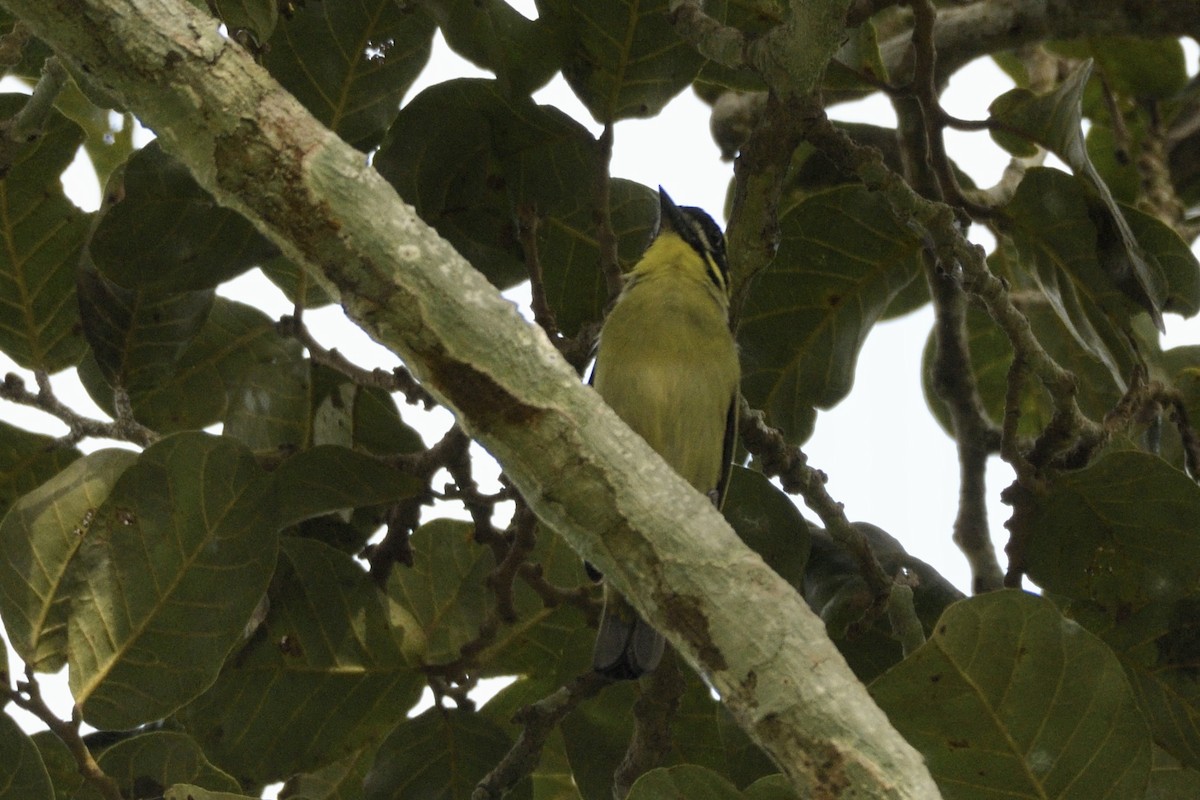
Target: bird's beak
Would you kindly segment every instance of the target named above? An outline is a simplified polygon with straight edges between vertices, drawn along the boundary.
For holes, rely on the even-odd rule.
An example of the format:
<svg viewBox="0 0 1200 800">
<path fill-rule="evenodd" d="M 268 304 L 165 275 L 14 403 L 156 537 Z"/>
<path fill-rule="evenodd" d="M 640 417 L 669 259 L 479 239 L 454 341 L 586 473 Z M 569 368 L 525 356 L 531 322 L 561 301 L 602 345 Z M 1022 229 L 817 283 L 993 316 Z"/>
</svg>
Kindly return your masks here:
<svg viewBox="0 0 1200 800">
<path fill-rule="evenodd" d="M 687 226 L 683 213 L 661 186 L 659 186 L 660 210 L 659 230 L 668 229 L 678 232 L 686 230 Z"/>
</svg>

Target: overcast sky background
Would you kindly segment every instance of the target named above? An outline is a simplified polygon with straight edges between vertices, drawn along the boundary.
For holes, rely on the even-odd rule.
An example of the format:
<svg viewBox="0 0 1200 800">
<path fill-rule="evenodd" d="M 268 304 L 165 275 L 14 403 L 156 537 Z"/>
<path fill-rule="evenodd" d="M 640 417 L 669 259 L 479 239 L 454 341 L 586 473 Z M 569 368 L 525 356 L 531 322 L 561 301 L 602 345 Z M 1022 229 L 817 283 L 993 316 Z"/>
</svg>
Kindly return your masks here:
<svg viewBox="0 0 1200 800">
<path fill-rule="evenodd" d="M 922 394 L 920 372 L 921 353 L 932 324 L 932 311 L 927 308 L 875 327 L 861 353 L 853 392 L 837 408 L 820 414 L 813 437 L 804 447 L 811 465 L 827 473 L 829 494 L 844 504 L 848 518 L 875 523 L 897 537 L 912 554 L 928 562 L 961 589 L 969 592 L 970 575 L 965 561 L 950 540 L 958 494 L 958 466 L 954 444 L 933 421 Z M 708 107 L 687 90 L 654 119 L 620 122 L 615 129 L 612 174 L 654 187 L 661 184 L 679 204 L 702 206 L 719 220 L 733 165 L 722 161 L 708 131 Z M 961 119 L 986 118 L 988 102 L 1013 85 L 988 59 L 969 66 L 956 74 L 942 100 L 948 111 Z M 323 344 L 337 348 L 363 366 L 388 368 L 399 363 L 393 354 L 371 341 L 335 307 L 306 312 L 306 320 Z M 950 156 L 982 186 L 994 185 L 1009 159 L 985 133 L 947 132 Z M 291 312 L 292 306 L 257 270 L 222 287 L 220 293 L 258 306 L 275 317 Z M 438 34 L 430 64 L 408 95 L 409 100 L 426 86 L 457 76 L 489 76 L 453 54 Z M 988 472 L 990 522 L 996 547 L 1003 548 L 1008 508 L 999 502 L 999 492 L 1012 481 L 1012 471 L 995 457 Z M 69 196 L 86 211 L 99 207 L 100 189 L 89 163 L 81 156 L 63 178 Z M 895 125 L 891 104 L 879 95 L 830 109 L 836 119 Z M 601 131 L 559 76 L 534 98 L 568 112 L 597 135 Z M 65 425 L 41 413 L 0 401 L 0 416 L 6 421 L 53 435 L 65 434 Z M 102 418 L 72 372 L 53 376 L 55 391 L 74 410 Z M 404 419 L 420 429 L 428 444 L 437 440 L 451 423 L 448 411 L 427 413 L 402 405 Z M 1200 343 L 1200 322 L 1168 315 L 1164 347 Z M 55 710 L 69 718 L 70 699 L 65 690 L 65 674 L 44 682 Z M 1193 41 L 1185 40 L 1189 72 L 1196 73 L 1200 52 Z M 0 373 L 19 372 L 31 386 L 33 379 L 0 354 Z M 971 237 L 990 249 L 992 237 L 974 225 Z M 508 293 L 520 305 L 527 303 L 527 286 Z M 45 727 L 9 707 L 30 730 Z M 512 3 L 532 17 L 532 0 Z M 87 452 L 113 443 L 85 442 Z M 446 512 L 467 519 L 459 508 Z M 18 90 L 6 82 L 0 91 Z M 10 664 L 20 664 L 10 649 Z M 152 138 L 144 132 L 139 144 Z"/>
</svg>

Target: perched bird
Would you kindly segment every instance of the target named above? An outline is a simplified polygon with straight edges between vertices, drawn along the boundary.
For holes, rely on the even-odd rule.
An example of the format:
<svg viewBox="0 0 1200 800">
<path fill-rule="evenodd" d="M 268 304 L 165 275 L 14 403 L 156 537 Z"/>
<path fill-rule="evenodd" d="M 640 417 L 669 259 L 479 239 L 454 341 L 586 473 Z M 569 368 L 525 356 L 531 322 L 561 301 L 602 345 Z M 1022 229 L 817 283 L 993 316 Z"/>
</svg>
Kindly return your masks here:
<svg viewBox="0 0 1200 800">
<path fill-rule="evenodd" d="M 738 356 L 728 321 L 729 279 L 723 234 L 711 217 L 699 208 L 676 206 L 660 186 L 660 220 L 646 251 L 627 277 L 624 289 L 601 329 L 592 381 L 594 387 L 616 413 L 684 478 L 720 506 L 728 478 L 733 447 L 739 372 Z M 661 635 L 641 619 L 625 599 L 606 586 L 604 607 L 593 657 L 594 670 L 614 679 L 634 679 L 657 667 L 666 643 Z"/>
</svg>

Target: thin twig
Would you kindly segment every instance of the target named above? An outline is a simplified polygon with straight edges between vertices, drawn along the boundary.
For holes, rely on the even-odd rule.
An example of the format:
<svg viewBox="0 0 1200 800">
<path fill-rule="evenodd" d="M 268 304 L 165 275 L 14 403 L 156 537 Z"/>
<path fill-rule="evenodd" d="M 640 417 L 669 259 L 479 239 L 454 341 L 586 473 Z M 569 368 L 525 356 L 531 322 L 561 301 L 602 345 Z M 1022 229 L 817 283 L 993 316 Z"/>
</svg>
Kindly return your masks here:
<svg viewBox="0 0 1200 800">
<path fill-rule="evenodd" d="M 687 685 L 679 666 L 678 657 L 669 646 L 662 661 L 644 680 L 641 694 L 634 705 L 634 731 L 623 759 L 614 774 L 612 793 L 614 800 L 624 800 L 637 779 L 650 770 L 663 765 L 672 748 L 672 724 L 676 716 Z"/>
<path fill-rule="evenodd" d="M 902 655 L 906 658 L 925 643 L 926 639 L 923 628 L 914 606 L 914 596 L 911 577 L 899 576 L 893 584 L 888 604 L 888 617 L 892 630 L 902 645 Z"/>
<path fill-rule="evenodd" d="M 513 716 L 513 722 L 524 727 L 514 745 L 496 767 L 481 780 L 472 793 L 472 800 L 497 800 L 536 769 L 547 741 L 565 717 L 578 707 L 581 702 L 597 694 L 612 681 L 596 673 L 590 671 L 579 676 L 547 697 L 521 709 Z"/>
<path fill-rule="evenodd" d="M 107 800 L 122 800 L 121 789 L 114 779 L 103 771 L 96 761 L 80 733 L 82 718 L 79 706 L 74 707 L 70 721 L 61 720 L 45 703 L 33 670 L 27 666 L 25 670 L 25 681 L 18 681 L 15 689 L 6 689 L 9 698 L 14 704 L 37 717 L 65 744 L 75 761 L 78 770 L 87 782 Z"/>
<path fill-rule="evenodd" d="M 552 342 L 557 343 L 560 339 L 556 318 L 547 300 L 543 272 L 541 267 L 537 236 L 539 220 L 536 210 L 531 206 L 522 206 L 518 211 L 518 233 L 531 286 L 531 307 L 535 321 L 545 332 Z"/>
<path fill-rule="evenodd" d="M 63 447 L 73 446 L 85 438 L 97 438 L 127 441 L 146 447 L 158 440 L 159 434 L 137 422 L 133 417 L 128 397 L 121 389 L 114 392 L 115 419 L 110 423 L 82 416 L 61 402 L 54 393 L 48 375 L 40 370 L 34 373 L 38 388 L 37 394 L 28 391 L 23 379 L 15 373 L 8 373 L 0 385 L 0 398 L 41 410 L 57 418 L 68 426 L 69 433 L 57 441 Z"/>
<path fill-rule="evenodd" d="M 611 184 L 610 169 L 614 136 L 612 123 L 607 123 L 597 142 L 598 162 L 597 183 L 595 195 L 594 222 L 600 259 L 600 268 L 605 280 L 609 301 L 614 302 L 624 287 L 624 278 L 620 265 L 618 254 L 618 241 L 612 224 L 611 209 Z"/>
</svg>

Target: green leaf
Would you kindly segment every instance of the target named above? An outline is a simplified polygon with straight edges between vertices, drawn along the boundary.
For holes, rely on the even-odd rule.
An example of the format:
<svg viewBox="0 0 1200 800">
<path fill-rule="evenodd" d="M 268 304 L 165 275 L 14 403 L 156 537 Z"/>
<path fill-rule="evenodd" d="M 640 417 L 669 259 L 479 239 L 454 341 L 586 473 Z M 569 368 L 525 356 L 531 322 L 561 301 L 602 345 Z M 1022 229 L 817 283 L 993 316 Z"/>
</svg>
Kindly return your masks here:
<svg viewBox="0 0 1200 800">
<path fill-rule="evenodd" d="M 214 293 L 211 289 L 186 292 L 176 292 L 152 289 L 125 289 L 100 274 L 85 253 L 78 275 L 79 304 L 83 328 L 96 363 L 107 384 L 134 392 L 151 389 L 172 375 L 179 358 L 203 325 L 213 305 Z"/>
<path fill-rule="evenodd" d="M 75 268 L 88 231 L 89 217 L 74 206 L 63 193 L 60 176 L 73 159 L 85 136 L 81 128 L 56 112 L 51 112 L 40 137 L 20 147 L 11 158 L 11 166 L 0 180 L 0 234 L 4 243 L 0 248 L 0 349 L 22 367 L 54 373 L 77 362 L 84 350 L 75 295 Z M 29 96 L 0 94 L 0 118 L 9 119 L 23 107 Z"/>
<path fill-rule="evenodd" d="M 511 95 L 529 95 L 546 84 L 559 69 L 561 56 L 557 39 L 542 20 L 529 20 L 503 0 L 483 0 L 466 4 L 454 0 L 426 0 L 421 5 L 437 22 L 450 48 L 479 67 L 494 72 L 504 93 Z"/>
<path fill-rule="evenodd" d="M 84 130 L 86 135 L 83 147 L 96 173 L 100 185 L 104 186 L 113 172 L 127 161 L 134 151 L 133 134 L 136 119 L 128 112 L 118 115 L 113 113 L 113 103 L 108 100 L 93 102 L 93 87 L 79 71 L 68 65 L 68 69 L 74 80 L 66 85 L 55 100 L 55 107 Z"/>
<path fill-rule="evenodd" d="M 715 698 L 707 685 L 685 667 L 683 675 L 687 683 L 687 689 L 682 698 L 672 727 L 673 751 L 668 763 L 694 764 L 717 772 L 736 786 L 745 785 L 778 769 L 737 724 L 728 710 Z M 629 714 L 628 709 L 610 708 L 610 712 Z"/>
<path fill-rule="evenodd" d="M 1151 740 L 1123 671 L 1109 648 L 1059 613 L 1049 601 L 1011 589 L 978 596 L 949 607 L 926 644 L 871 684 L 870 691 L 899 732 L 920 751 L 946 799 L 992 797 L 1081 799 L 1142 797 L 1150 774 Z"/>
<path fill-rule="evenodd" d="M 783 430 L 791 442 L 802 442 L 811 434 L 816 408 L 831 408 L 850 392 L 858 353 L 869 332 L 891 302 L 921 271 L 919 236 L 896 220 L 882 197 L 859 186 L 845 186 L 813 194 L 780 210 L 781 242 L 775 260 L 754 282 L 742 315 L 738 336 L 743 374 L 742 391 L 752 406 L 766 410 L 771 423 Z"/>
<path fill-rule="evenodd" d="M 458 660 L 462 646 L 476 639 L 494 601 L 493 596 L 486 586 L 486 578 L 495 566 L 491 551 L 474 541 L 474 526 L 470 523 L 437 518 L 421 526 L 409 539 L 415 562 L 410 568 L 392 571 L 388 584 L 388 595 L 415 618 L 426 640 L 422 663 L 426 665 L 444 664 Z"/>
<path fill-rule="evenodd" d="M 135 417 L 150 428 L 162 432 L 203 428 L 220 420 L 227 410 L 229 393 L 242 384 L 245 374 L 256 364 L 293 362 L 301 352 L 300 344 L 279 335 L 272 320 L 256 308 L 218 296 L 202 328 L 179 357 L 170 376 L 151 386 L 141 387 L 129 393 Z M 107 411 L 112 412 L 112 393 L 94 360 L 86 359 L 80 367 L 80 378 L 93 400 Z"/>
<path fill-rule="evenodd" d="M 390 0 L 362 0 L 358 2 L 325 2 L 294 5 L 290 18 L 276 28 L 263 64 L 314 116 L 351 145 L 366 152 L 378 145 L 399 111 L 400 102 L 429 59 L 435 27 L 434 21 L 418 8 Z"/>
<path fill-rule="evenodd" d="M 743 795 L 746 800 L 802 800 L 789 780 L 781 774 L 774 774 L 759 779 L 745 789 Z"/>
<path fill-rule="evenodd" d="M 697 765 L 685 764 L 668 768 L 657 768 L 646 773 L 635 782 L 628 795 L 626 800 L 723 800 L 743 800 L 743 794 L 720 774 Z"/>
<path fill-rule="evenodd" d="M 163 150 L 156 141 L 137 151 L 126 164 L 111 177 L 105 191 L 106 202 L 89 241 L 89 251 L 99 272 L 122 287 L 170 292 L 186 292 L 209 289 L 275 255 L 278 249 L 237 212 L 218 205 L 211 195 L 197 184 L 187 167 Z"/>
<path fill-rule="evenodd" d="M 417 701 L 425 679 L 412 668 L 423 648 L 419 629 L 387 607 L 386 599 L 355 559 L 317 541 L 283 536 L 279 566 L 268 597 L 270 609 L 264 625 L 227 666 L 211 689 L 182 711 L 178 717 L 197 738 L 215 763 L 255 785 L 282 780 L 297 772 L 318 769 L 359 752 L 365 745 L 376 741 Z M 320 736 L 298 736 L 297 731 L 320 731 Z"/>
<path fill-rule="evenodd" d="M 65 446 L 52 437 L 33 433 L 0 421 L 0 520 L 19 497 L 60 472 L 81 455 L 79 450 L 74 447 Z"/>
<path fill-rule="evenodd" d="M 1009 525 L 1015 540 L 1020 541 L 1028 576 L 1047 591 L 1072 598 L 1094 601 L 1113 615 L 1126 614 L 1152 601 L 1175 600 L 1200 587 L 1200 532 L 1195 523 L 1200 517 L 1200 486 L 1156 456 L 1133 451 L 1118 451 L 1104 456 L 1086 468 L 1054 479 L 1045 490 L 1014 495 L 1014 516 Z"/>
<path fill-rule="evenodd" d="M 83 777 L 80 773 L 75 759 L 60 738 L 49 730 L 44 730 L 35 733 L 30 737 L 39 752 L 53 787 L 55 800 L 72 800 L 83 781 Z"/>
<path fill-rule="evenodd" d="M 313 772 L 290 776 L 279 794 L 280 800 L 361 800 L 363 781 L 374 759 L 376 749 L 372 746 L 365 746 L 358 752 Z"/>
<path fill-rule="evenodd" d="M 293 451 L 309 445 L 311 395 L 310 362 L 295 350 L 290 358 L 252 364 L 244 371 L 239 382 L 228 394 L 229 402 L 224 421 L 223 433 L 242 442 L 256 451 Z"/>
<path fill-rule="evenodd" d="M 0 773 L 0 800 L 54 800 L 54 792 L 48 774 L 37 749 L 31 740 L 8 714 L 0 713 L 0 764 L 4 765 Z"/>
<path fill-rule="evenodd" d="M 1188 75 L 1182 43 L 1176 38 L 1146 38 L 1134 36 L 1099 36 L 1080 40 L 1050 43 L 1047 48 L 1050 52 L 1064 54 L 1076 59 L 1093 58 L 1107 85 L 1108 90 L 1131 100 L 1168 99 L 1186 86 Z"/>
<path fill-rule="evenodd" d="M 128 450 L 103 449 L 78 459 L 15 502 L 0 524 L 0 610 L 12 647 L 27 665 L 41 672 L 56 672 L 67 660 L 67 626 L 72 595 L 68 574 L 74 556 L 96 519 L 98 511 L 124 471 L 136 461 L 136 455 Z"/>
<path fill-rule="evenodd" d="M 448 800 L 468 800 L 477 784 L 508 752 L 512 742 L 501 728 L 482 715 L 461 710 L 449 711 L 433 707 L 418 717 L 401 722 L 379 748 L 374 765 L 366 777 L 363 790 L 363 800 L 400 800 L 404 798 L 444 798 Z M 514 800 L 529 800 L 532 796 L 529 783 L 526 779 L 505 796 Z"/>
<path fill-rule="evenodd" d="M 266 277 L 285 294 L 288 300 L 304 309 L 315 309 L 332 304 L 336 300 L 325 289 L 300 266 L 285 256 L 280 255 L 261 264 L 260 268 Z"/>
<path fill-rule="evenodd" d="M 1163 309 L 1189 318 L 1200 312 L 1200 261 L 1174 229 L 1158 218 L 1131 205 L 1121 204 L 1120 208 L 1132 231 L 1143 248 L 1145 257 L 1155 263 L 1166 278 L 1167 289 L 1163 301 Z"/>
<path fill-rule="evenodd" d="M 567 45 L 562 72 L 569 85 L 598 122 L 609 123 L 632 117 L 652 117 L 695 79 L 704 63 L 704 58 L 678 35 L 671 23 L 667 0 L 606 0 L 602 2 L 578 3 L 561 0 L 538 0 L 538 10 Z"/>
<path fill-rule="evenodd" d="M 242 636 L 244 626 L 265 591 L 275 563 L 278 524 L 272 483 L 245 448 L 230 439 L 195 432 L 173 435 L 149 447 L 120 477 L 88 527 L 73 568 L 74 588 L 68 622 L 69 686 L 87 721 L 101 728 L 122 729 L 162 718 L 204 691 L 215 679 L 225 657 Z"/>
<path fill-rule="evenodd" d="M 180 783 L 199 784 L 224 792 L 235 792 L 240 788 L 234 779 L 211 764 L 197 743 L 185 734 L 172 731 L 157 731 L 139 735 L 117 743 L 103 752 L 98 759 L 101 769 L 118 783 L 125 797 L 160 797 L 167 787 Z M 86 783 L 77 795 L 78 800 L 101 800 L 102 794 Z"/>
<path fill-rule="evenodd" d="M 1005 228 L 1021 255 L 1023 265 L 1045 295 L 1069 332 L 1079 343 L 1104 363 L 1122 386 L 1137 364 L 1138 358 L 1129 339 L 1130 319 L 1135 310 L 1124 293 L 1111 279 L 1101 264 L 1098 241 L 1100 236 L 1078 182 L 1061 172 L 1047 168 L 1029 169 L 1005 211 Z"/>
<path fill-rule="evenodd" d="M 1089 158 L 1082 128 L 1082 94 L 1091 73 L 1091 60 L 1080 65 L 1055 91 L 1039 97 L 1024 89 L 1014 89 L 996 99 L 989 108 L 992 119 L 1003 123 L 1003 129 L 992 129 L 993 138 L 1006 148 L 1021 137 L 1042 145 L 1060 157 L 1073 171 L 1083 192 L 1098 235 L 1096 242 L 1097 261 L 1108 283 L 1150 314 L 1159 330 L 1163 327 L 1161 314 L 1166 290 L 1165 278 L 1158 266 L 1147 260 L 1133 232 L 1109 190 Z"/>
<path fill-rule="evenodd" d="M 1152 771 L 1146 795 L 1147 800 L 1169 800 L 1200 796 L 1200 771 L 1185 767 L 1160 748 L 1155 747 Z"/>
<path fill-rule="evenodd" d="M 378 459 L 336 445 L 321 445 L 294 455 L 285 461 L 275 472 L 282 523 L 285 527 L 324 513 L 363 506 L 392 502 L 415 494 L 423 488 L 422 482 L 387 465 Z"/>
<path fill-rule="evenodd" d="M 722 513 L 743 542 L 760 555 L 773 570 L 795 587 L 802 586 L 810 545 L 808 524 L 790 499 L 761 473 L 737 466 L 733 466 L 728 494 Z"/>
</svg>

